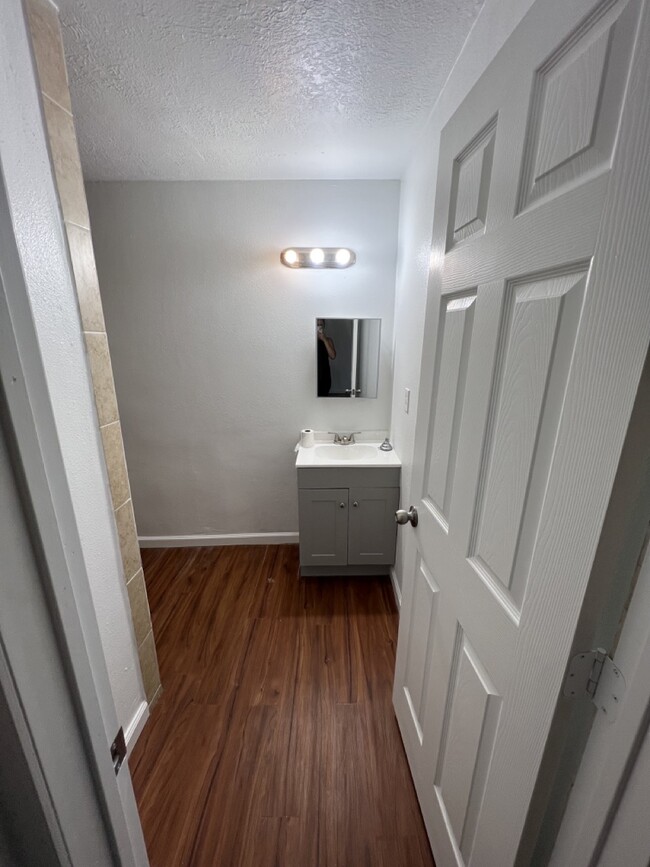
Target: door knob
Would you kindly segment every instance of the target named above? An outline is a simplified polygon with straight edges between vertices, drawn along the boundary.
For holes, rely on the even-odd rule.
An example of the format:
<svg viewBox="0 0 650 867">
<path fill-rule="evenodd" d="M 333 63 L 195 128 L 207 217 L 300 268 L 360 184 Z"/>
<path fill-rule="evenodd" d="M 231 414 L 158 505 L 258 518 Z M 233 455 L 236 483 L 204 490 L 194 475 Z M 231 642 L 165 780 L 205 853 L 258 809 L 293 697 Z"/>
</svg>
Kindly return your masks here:
<svg viewBox="0 0 650 867">
<path fill-rule="evenodd" d="M 418 523 L 418 516 L 417 509 L 412 505 L 408 510 L 400 509 L 396 511 L 395 516 L 396 523 L 402 525 L 410 522 L 413 527 L 416 527 Z"/>
<path fill-rule="evenodd" d="M 342 509 L 346 508 L 345 507 L 345 503 L 344 502 L 340 502 L 339 504 L 339 508 Z"/>
</svg>

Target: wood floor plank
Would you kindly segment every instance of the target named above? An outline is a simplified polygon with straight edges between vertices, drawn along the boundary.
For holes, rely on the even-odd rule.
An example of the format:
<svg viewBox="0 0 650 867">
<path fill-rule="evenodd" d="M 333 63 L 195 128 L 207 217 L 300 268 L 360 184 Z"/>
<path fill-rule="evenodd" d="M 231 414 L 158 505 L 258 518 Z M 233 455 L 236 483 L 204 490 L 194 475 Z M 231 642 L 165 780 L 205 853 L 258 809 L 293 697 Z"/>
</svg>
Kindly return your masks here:
<svg viewBox="0 0 650 867">
<path fill-rule="evenodd" d="M 257 618 L 290 619 L 302 618 L 304 614 L 303 584 L 299 580 L 299 562 L 297 546 L 289 545 L 268 546 L 262 569 L 262 578 L 260 595 L 255 613 Z"/>
<path fill-rule="evenodd" d="M 241 862 L 244 845 L 249 829 L 254 828 L 259 814 L 257 807 L 257 782 L 272 730 L 272 719 L 277 713 L 276 709 L 266 706 L 248 707 L 247 714 L 236 714 L 231 721 L 231 727 L 237 728 L 237 733 L 230 737 L 219 762 L 215 764 L 214 771 L 208 776 L 199 798 L 199 820 L 194 834 L 186 842 L 184 863 L 206 865 L 237 865 Z"/>
<path fill-rule="evenodd" d="M 164 867 L 183 863 L 183 852 L 185 841 L 196 836 L 196 818 L 200 810 L 204 782 L 214 759 L 223 750 L 225 707 L 196 705 L 191 703 L 175 712 L 163 749 L 157 750 L 155 763 L 145 775 L 141 775 L 136 790 L 143 827 L 147 829 L 147 846 L 152 867 Z M 184 760 L 184 756 L 192 756 L 191 761 Z"/>
<path fill-rule="evenodd" d="M 388 578 L 299 579 L 297 546 L 273 546 L 145 550 L 143 560 L 164 690 L 129 760 L 152 867 L 389 867 L 434 867 L 393 710 L 391 697 L 398 619 Z"/>
</svg>

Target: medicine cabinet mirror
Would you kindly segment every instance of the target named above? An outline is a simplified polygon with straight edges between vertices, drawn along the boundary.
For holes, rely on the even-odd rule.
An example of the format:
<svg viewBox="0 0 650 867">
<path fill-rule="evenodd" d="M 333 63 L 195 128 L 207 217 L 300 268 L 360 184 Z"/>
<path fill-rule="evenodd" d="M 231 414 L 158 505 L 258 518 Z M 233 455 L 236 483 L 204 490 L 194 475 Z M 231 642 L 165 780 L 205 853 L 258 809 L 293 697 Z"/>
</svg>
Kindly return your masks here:
<svg viewBox="0 0 650 867">
<path fill-rule="evenodd" d="M 381 319 L 346 319 L 316 318 L 316 331 L 317 391 L 317 397 L 362 398 L 377 398 L 378 388 Z"/>
</svg>

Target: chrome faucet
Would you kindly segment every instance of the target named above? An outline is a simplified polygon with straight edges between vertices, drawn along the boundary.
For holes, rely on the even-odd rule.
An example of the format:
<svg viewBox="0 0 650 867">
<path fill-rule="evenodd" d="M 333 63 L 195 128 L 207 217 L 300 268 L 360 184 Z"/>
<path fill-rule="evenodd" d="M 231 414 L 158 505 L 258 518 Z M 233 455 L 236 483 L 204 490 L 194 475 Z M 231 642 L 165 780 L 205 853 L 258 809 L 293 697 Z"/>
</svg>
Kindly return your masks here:
<svg viewBox="0 0 650 867">
<path fill-rule="evenodd" d="M 355 444 L 355 434 L 359 434 L 362 432 L 360 431 L 351 432 L 351 433 L 347 435 L 342 435 L 336 432 L 328 432 L 334 435 L 334 444 L 346 445 Z"/>
</svg>

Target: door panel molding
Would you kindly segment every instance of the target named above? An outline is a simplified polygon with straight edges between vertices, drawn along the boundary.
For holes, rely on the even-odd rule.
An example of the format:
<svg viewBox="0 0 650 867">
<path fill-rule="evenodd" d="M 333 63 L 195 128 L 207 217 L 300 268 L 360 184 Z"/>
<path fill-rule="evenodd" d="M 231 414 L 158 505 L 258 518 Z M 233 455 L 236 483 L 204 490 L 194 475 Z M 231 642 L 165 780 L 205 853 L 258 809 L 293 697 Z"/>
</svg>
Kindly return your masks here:
<svg viewBox="0 0 650 867">
<path fill-rule="evenodd" d="M 640 226 L 650 209 L 650 171 L 642 159 L 650 133 L 650 76 L 643 53 L 632 48 L 650 43 L 648 21 L 638 37 L 642 0 L 564 3 L 559 0 L 538 0 L 442 132 L 440 150 L 412 488 L 421 491 L 419 525 L 413 532 L 418 554 L 414 573 L 405 580 L 395 685 L 395 705 L 437 864 L 514 864 L 591 569 L 650 336 L 650 302 L 646 284 L 650 254 Z M 527 160 L 535 168 L 536 198 L 518 212 L 518 196 Z M 422 566 L 437 585 L 435 629 L 423 606 Z M 593 158 L 601 127 L 611 137 L 611 154 L 593 170 L 584 161 Z M 489 184 L 484 184 L 486 156 L 479 156 L 482 141 L 490 141 Z M 459 315 L 451 305 L 472 295 L 472 303 Z M 532 159 L 530 117 L 539 127 Z M 428 678 L 419 699 L 418 679 L 425 670 Z M 543 89 L 541 108 L 530 103 Z M 407 666 L 412 681 L 405 694 Z"/>
</svg>

